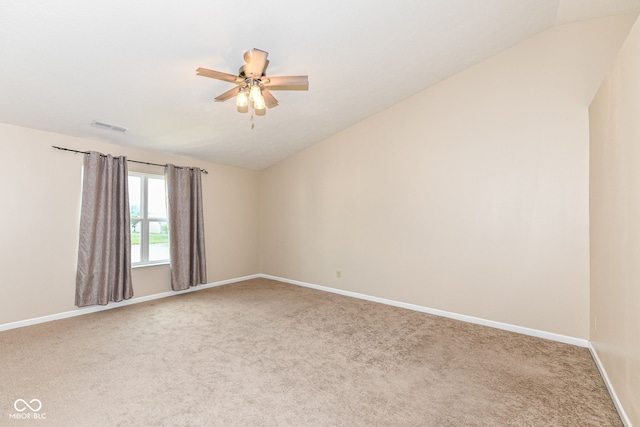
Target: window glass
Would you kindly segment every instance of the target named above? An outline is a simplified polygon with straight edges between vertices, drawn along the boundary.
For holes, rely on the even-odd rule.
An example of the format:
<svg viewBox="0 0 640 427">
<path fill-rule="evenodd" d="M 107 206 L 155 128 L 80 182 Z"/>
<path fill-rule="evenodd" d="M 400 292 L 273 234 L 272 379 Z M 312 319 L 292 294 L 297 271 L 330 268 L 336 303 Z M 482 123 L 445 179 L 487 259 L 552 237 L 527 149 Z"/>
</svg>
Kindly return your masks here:
<svg viewBox="0 0 640 427">
<path fill-rule="evenodd" d="M 165 187 L 164 178 L 154 178 L 148 177 L 148 218 L 167 218 L 166 208 Z"/>
<path fill-rule="evenodd" d="M 165 182 L 163 176 L 138 173 L 130 173 L 128 178 L 129 190 L 129 198 L 131 222 L 131 261 L 132 265 L 154 264 L 169 261 L 169 238 L 165 197 Z"/>
<path fill-rule="evenodd" d="M 131 260 L 132 264 L 135 263 L 139 263 L 141 260 L 141 244 L 140 240 L 141 234 L 140 235 L 141 226 L 141 222 L 132 220 L 131 223 Z"/>
<path fill-rule="evenodd" d="M 129 175 L 128 178 L 128 188 L 129 198 L 130 214 L 131 218 L 140 218 L 141 214 L 141 190 L 142 178 L 141 176 Z"/>
<path fill-rule="evenodd" d="M 168 225 L 166 221 L 149 221 L 149 261 L 156 261 L 169 259 L 169 244 Z"/>
</svg>

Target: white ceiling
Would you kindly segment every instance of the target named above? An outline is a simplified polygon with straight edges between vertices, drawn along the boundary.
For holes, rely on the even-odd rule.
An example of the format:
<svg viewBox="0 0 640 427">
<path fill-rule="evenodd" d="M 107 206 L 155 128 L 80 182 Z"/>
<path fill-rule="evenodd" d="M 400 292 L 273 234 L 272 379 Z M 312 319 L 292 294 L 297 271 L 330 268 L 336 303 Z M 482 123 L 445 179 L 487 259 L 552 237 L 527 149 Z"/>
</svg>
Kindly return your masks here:
<svg viewBox="0 0 640 427">
<path fill-rule="evenodd" d="M 579 20 L 640 11 L 640 0 L 329 0 L 313 2 L 283 0 L 231 2 L 195 0 L 1 0 L 0 5 L 0 122 L 112 143 L 189 156 L 223 164 L 261 170 L 397 102 L 550 27 Z M 198 66 L 235 74 L 243 63 L 244 50 L 258 48 L 269 52 L 268 75 L 309 75 L 309 92 L 273 91 L 281 105 L 254 119 L 255 127 L 252 131 L 249 114 L 238 114 L 233 100 L 218 104 L 212 99 L 234 85 L 195 75 Z M 89 126 L 95 119 L 129 128 L 127 133 L 121 134 Z"/>
</svg>

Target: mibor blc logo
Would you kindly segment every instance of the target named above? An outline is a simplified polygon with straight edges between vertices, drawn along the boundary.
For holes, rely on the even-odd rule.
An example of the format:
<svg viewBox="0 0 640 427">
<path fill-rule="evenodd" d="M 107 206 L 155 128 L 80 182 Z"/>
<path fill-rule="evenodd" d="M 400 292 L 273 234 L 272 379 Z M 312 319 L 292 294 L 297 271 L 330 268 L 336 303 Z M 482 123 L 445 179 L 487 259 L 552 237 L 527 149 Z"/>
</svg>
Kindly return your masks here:
<svg viewBox="0 0 640 427">
<path fill-rule="evenodd" d="M 46 419 L 46 413 L 40 412 L 42 409 L 42 402 L 38 399 L 32 399 L 28 401 L 24 399 L 20 398 L 14 401 L 13 407 L 17 412 L 9 414 L 9 418 L 14 419 Z"/>
</svg>

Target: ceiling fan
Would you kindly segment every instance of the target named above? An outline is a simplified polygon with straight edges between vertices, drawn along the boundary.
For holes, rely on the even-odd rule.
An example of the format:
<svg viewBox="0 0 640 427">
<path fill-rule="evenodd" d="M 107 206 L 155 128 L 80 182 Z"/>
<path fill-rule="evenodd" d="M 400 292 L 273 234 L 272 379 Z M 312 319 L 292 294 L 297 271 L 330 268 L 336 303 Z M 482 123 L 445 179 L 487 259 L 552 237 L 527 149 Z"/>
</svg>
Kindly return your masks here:
<svg viewBox="0 0 640 427">
<path fill-rule="evenodd" d="M 197 68 L 197 75 L 235 83 L 237 86 L 216 97 L 214 101 L 221 102 L 236 97 L 236 103 L 239 112 L 247 112 L 250 107 L 254 109 L 257 115 L 265 115 L 265 107 L 272 108 L 278 105 L 278 100 L 272 95 L 271 90 L 308 90 L 308 76 L 266 76 L 265 72 L 269 62 L 267 58 L 269 53 L 255 48 L 244 53 L 245 65 L 241 66 L 238 76 L 204 68 Z"/>
</svg>

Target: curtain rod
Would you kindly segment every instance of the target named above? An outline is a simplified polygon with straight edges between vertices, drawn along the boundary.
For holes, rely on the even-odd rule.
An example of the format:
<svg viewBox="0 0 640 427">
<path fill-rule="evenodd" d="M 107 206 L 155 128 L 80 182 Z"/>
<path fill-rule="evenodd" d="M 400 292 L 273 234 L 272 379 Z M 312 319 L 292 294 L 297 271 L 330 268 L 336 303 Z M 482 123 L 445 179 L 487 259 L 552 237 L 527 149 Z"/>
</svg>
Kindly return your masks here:
<svg viewBox="0 0 640 427">
<path fill-rule="evenodd" d="M 126 161 L 141 164 L 164 167 L 168 165 L 162 164 L 146 162 L 128 159 Z M 65 148 L 56 146 L 52 146 L 52 148 L 55 148 L 59 150 L 68 151 L 76 153 L 85 154 L 89 154 L 89 152 L 85 151 L 81 151 L 73 149 Z M 201 173 L 208 174 L 208 172 L 206 169 L 202 169 L 200 168 Z M 183 167 L 177 167 L 180 168 L 185 168 Z"/>
</svg>

